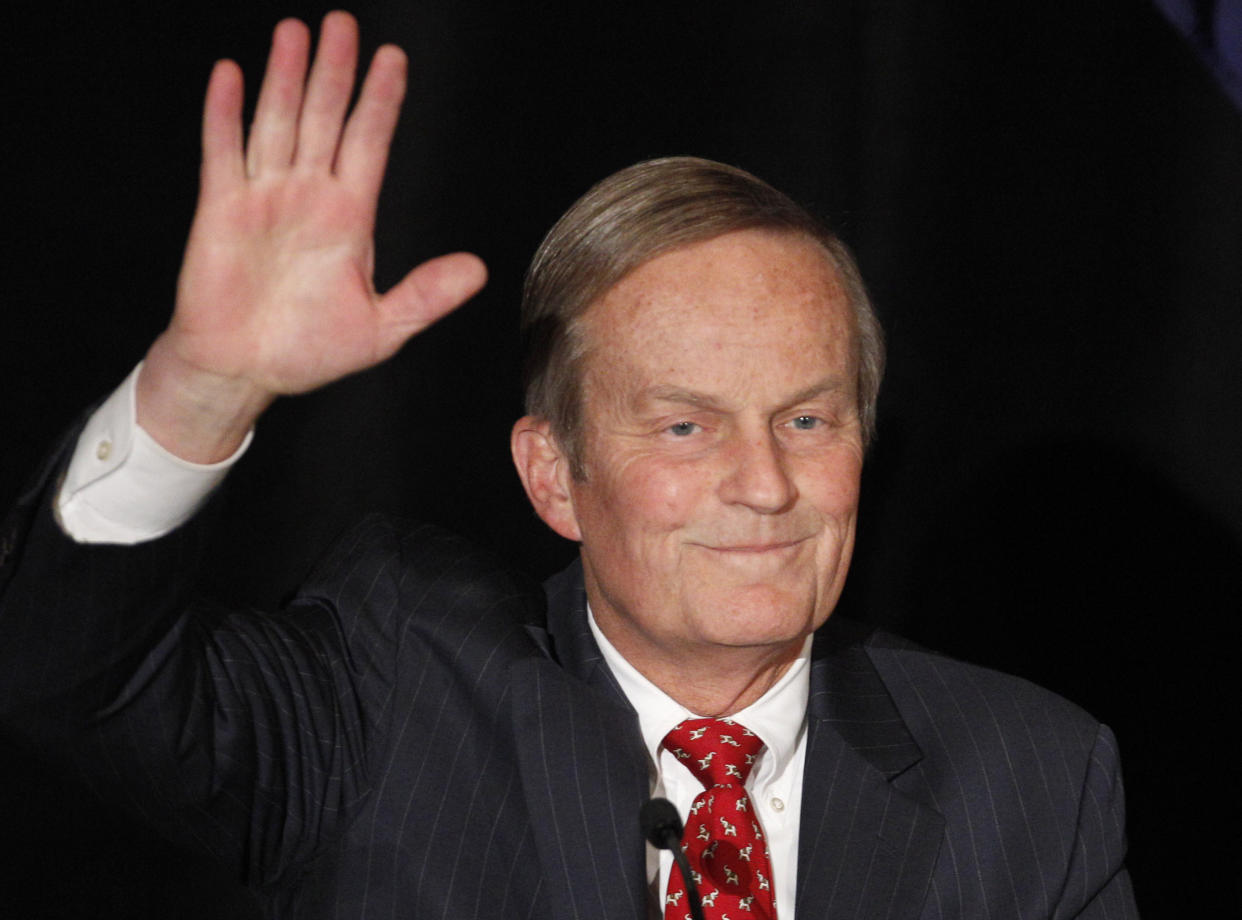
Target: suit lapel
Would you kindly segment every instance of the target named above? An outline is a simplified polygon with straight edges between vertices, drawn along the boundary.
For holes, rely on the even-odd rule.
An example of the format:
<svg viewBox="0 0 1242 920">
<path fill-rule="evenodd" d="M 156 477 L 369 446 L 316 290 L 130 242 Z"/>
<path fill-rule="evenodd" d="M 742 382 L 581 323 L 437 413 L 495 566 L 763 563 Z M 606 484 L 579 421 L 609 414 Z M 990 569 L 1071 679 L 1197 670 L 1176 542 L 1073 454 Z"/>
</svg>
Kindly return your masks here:
<svg viewBox="0 0 1242 920">
<path fill-rule="evenodd" d="M 915 765 L 922 757 L 863 646 L 866 629 L 834 617 L 815 639 L 808 716 L 808 739 L 799 842 L 797 914 L 800 919 L 829 916 L 902 918 L 919 915 L 938 852 L 945 822 L 935 810 L 894 787 L 892 781 Z"/>
<path fill-rule="evenodd" d="M 571 572 L 549 583 L 548 633 L 540 642 L 550 656 L 521 662 L 512 670 L 513 716 L 521 778 L 548 890 L 545 897 L 558 920 L 637 920 L 646 916 L 645 848 L 638 827 L 638 811 L 648 795 L 648 768 L 636 717 L 603 662 L 587 625 L 581 583 Z"/>
</svg>

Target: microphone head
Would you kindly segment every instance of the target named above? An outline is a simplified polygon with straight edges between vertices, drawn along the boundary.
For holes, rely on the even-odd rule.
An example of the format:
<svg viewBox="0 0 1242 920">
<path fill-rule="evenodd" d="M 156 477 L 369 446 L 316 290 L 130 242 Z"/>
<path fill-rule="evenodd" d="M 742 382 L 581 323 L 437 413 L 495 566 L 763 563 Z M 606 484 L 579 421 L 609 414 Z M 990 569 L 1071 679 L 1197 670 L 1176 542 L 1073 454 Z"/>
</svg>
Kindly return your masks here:
<svg viewBox="0 0 1242 920">
<path fill-rule="evenodd" d="M 683 825 L 676 807 L 665 798 L 653 798 L 644 803 L 640 811 L 640 824 L 644 837 L 657 848 L 669 849 L 679 844 L 683 834 Z"/>
</svg>

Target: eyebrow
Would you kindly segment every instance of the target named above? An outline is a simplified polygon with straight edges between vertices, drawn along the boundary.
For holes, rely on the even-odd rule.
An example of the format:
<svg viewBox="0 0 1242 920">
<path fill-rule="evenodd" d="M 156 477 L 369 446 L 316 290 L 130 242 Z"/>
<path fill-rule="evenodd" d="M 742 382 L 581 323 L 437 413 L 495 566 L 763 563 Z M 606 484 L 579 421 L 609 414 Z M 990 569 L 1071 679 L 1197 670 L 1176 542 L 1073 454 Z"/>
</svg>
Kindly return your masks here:
<svg viewBox="0 0 1242 920">
<path fill-rule="evenodd" d="M 638 395 L 639 402 L 647 400 L 678 403 L 705 409 L 719 409 L 724 408 L 717 398 L 705 393 L 673 385 L 657 385 L 642 390 Z M 846 390 L 848 386 L 847 382 L 836 376 L 830 376 L 794 394 L 784 405 L 788 406 Z"/>
<path fill-rule="evenodd" d="M 640 401 L 648 400 L 686 404 L 700 408 L 712 409 L 721 407 L 719 401 L 710 395 L 685 388 L 669 385 L 658 385 L 646 389 L 639 392 L 638 397 Z"/>
</svg>

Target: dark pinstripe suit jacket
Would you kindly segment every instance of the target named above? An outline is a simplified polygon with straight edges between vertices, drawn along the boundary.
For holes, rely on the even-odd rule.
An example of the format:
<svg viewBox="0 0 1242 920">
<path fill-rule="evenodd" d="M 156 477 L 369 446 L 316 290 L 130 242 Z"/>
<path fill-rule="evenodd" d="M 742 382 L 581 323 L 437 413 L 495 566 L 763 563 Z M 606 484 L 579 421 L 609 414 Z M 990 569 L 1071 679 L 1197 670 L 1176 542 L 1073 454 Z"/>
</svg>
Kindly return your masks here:
<svg viewBox="0 0 1242 920">
<path fill-rule="evenodd" d="M 634 715 L 621 696 L 586 627 L 581 577 L 573 570 L 549 582 L 547 599 L 453 537 L 428 527 L 406 528 L 372 518 L 341 542 L 282 615 L 254 615 L 208 609 L 186 598 L 184 584 L 205 529 L 197 524 L 140 547 L 78 546 L 65 540 L 33 492 L 4 528 L 0 571 L 0 705 L 9 730 L 76 763 L 102 789 L 169 833 L 218 855 L 261 892 L 273 917 L 642 919 L 650 908 L 636 812 L 647 795 L 648 773 Z M 814 642 L 798 877 L 798 917 L 1134 917 L 1125 870 L 1122 794 L 1110 732 L 1074 706 L 1025 682 L 947 659 L 835 618 Z"/>
</svg>

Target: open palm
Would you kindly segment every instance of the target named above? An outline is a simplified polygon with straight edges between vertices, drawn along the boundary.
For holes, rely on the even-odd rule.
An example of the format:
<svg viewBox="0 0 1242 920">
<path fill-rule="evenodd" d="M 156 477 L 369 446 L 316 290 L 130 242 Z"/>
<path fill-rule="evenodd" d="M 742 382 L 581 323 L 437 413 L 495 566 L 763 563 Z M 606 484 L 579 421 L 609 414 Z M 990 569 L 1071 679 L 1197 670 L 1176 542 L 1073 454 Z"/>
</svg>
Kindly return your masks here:
<svg viewBox="0 0 1242 920">
<path fill-rule="evenodd" d="M 236 64 L 223 60 L 212 73 L 204 109 L 202 174 L 199 200 L 179 281 L 173 322 L 150 351 L 139 390 L 141 423 L 174 451 L 186 434 L 172 429 L 190 419 L 211 420 L 203 405 L 216 399 L 220 416 L 238 424 L 261 411 L 277 395 L 303 392 L 385 360 L 413 335 L 464 301 L 482 285 L 486 272 L 477 257 L 461 253 L 440 257 L 417 267 L 383 296 L 373 289 L 373 230 L 377 199 L 405 86 L 406 59 L 401 50 L 389 45 L 377 51 L 352 112 L 346 119 L 357 60 L 357 26 L 347 13 L 326 16 L 314 62 L 307 77 L 310 37 L 307 27 L 294 19 L 278 24 L 251 131 L 242 144 L 242 76 Z M 193 392 L 199 411 L 189 413 L 172 403 Z"/>
</svg>

